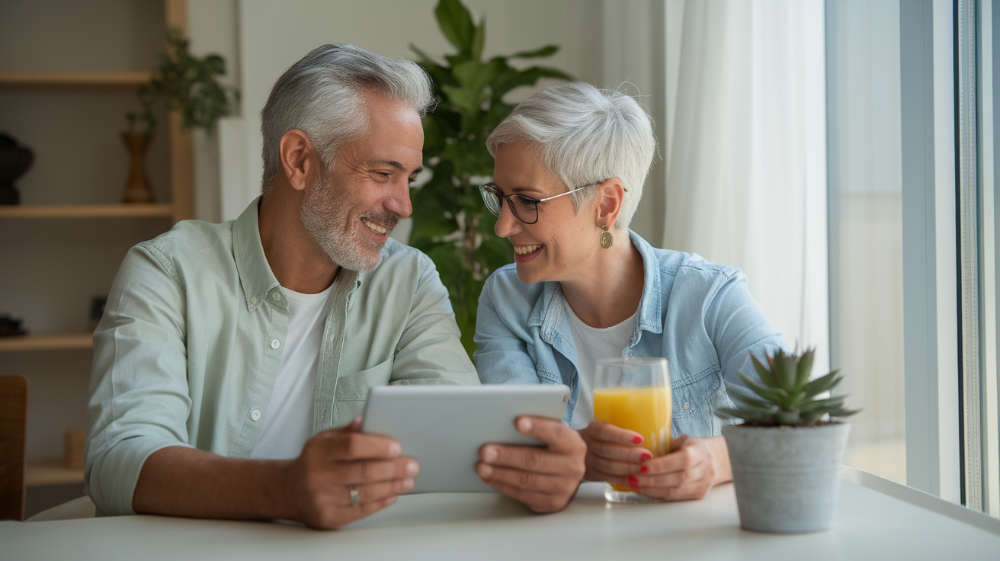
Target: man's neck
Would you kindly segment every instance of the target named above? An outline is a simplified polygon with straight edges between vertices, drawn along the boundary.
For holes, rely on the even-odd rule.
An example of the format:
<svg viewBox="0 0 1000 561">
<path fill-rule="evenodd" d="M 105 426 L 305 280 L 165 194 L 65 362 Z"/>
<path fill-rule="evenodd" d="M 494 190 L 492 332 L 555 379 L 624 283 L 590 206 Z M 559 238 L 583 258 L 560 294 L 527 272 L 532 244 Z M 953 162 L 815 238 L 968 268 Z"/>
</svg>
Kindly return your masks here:
<svg viewBox="0 0 1000 561">
<path fill-rule="evenodd" d="M 340 269 L 313 240 L 302 225 L 300 216 L 301 194 L 276 184 L 260 200 L 258 212 L 258 226 L 265 256 L 272 271 L 281 286 L 302 293 L 318 293 L 329 287 Z"/>
</svg>

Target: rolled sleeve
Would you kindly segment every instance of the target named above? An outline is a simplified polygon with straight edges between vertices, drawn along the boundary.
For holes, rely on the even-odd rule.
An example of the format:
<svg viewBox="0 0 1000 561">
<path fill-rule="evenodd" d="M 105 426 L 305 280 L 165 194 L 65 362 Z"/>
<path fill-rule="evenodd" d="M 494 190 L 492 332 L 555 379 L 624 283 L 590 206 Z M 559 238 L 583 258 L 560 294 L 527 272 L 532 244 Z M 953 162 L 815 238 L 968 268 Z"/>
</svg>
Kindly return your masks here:
<svg viewBox="0 0 1000 561">
<path fill-rule="evenodd" d="M 102 515 L 132 514 L 132 500 L 143 464 L 152 453 L 167 446 L 188 446 L 187 421 L 191 407 L 186 372 L 184 297 L 169 260 L 150 245 L 140 244 L 129 251 L 113 284 L 103 318 L 94 335 L 94 356 L 88 408 L 88 441 L 85 459 L 85 480 L 88 492 Z"/>
</svg>

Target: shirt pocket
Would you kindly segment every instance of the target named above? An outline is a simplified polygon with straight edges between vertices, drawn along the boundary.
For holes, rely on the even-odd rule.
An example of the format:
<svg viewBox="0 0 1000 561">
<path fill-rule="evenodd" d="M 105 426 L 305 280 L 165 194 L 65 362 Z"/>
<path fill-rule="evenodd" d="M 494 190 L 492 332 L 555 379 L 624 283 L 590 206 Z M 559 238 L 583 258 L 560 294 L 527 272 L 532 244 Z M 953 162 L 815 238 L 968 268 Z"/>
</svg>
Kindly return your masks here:
<svg viewBox="0 0 1000 561">
<path fill-rule="evenodd" d="M 340 378 L 337 384 L 336 395 L 338 400 L 352 401 L 361 400 L 366 400 L 369 388 L 377 386 L 383 386 L 388 384 L 392 374 L 393 360 L 389 359 L 374 366 Z"/>
</svg>

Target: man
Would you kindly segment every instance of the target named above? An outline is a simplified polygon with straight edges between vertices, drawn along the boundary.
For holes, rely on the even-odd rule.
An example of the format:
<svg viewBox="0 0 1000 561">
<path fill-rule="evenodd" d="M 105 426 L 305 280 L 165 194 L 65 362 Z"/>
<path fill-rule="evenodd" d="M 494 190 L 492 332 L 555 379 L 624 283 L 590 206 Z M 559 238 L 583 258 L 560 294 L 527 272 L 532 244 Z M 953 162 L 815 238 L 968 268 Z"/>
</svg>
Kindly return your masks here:
<svg viewBox="0 0 1000 561">
<path fill-rule="evenodd" d="M 432 102 L 428 77 L 412 62 L 385 58 L 352 46 L 325 45 L 312 51 L 278 78 L 262 114 L 264 172 L 262 197 L 231 223 L 181 222 L 164 235 L 134 247 L 126 257 L 111 290 L 105 315 L 96 333 L 86 471 L 88 490 L 102 514 L 141 512 L 203 517 L 293 519 L 317 528 L 337 528 L 392 504 L 411 485 L 420 467 L 390 438 L 360 433 L 358 420 L 369 386 L 384 384 L 477 383 L 477 376 L 461 345 L 447 293 L 428 257 L 386 237 L 399 219 L 410 215 L 409 184 L 421 169 L 423 134 L 419 117 Z M 521 418 L 518 429 L 543 441 L 547 448 L 484 445 L 477 470 L 487 483 L 538 512 L 558 511 L 568 503 L 582 475 L 585 446 L 575 432 L 553 419 Z"/>
</svg>

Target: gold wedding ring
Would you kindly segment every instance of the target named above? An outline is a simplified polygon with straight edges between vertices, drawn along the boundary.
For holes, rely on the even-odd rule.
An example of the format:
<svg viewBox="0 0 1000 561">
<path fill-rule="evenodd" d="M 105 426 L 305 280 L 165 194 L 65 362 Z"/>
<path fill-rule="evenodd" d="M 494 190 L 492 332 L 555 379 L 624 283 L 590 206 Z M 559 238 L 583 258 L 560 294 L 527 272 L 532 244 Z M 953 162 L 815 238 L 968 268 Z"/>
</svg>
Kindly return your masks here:
<svg viewBox="0 0 1000 561">
<path fill-rule="evenodd" d="M 353 506 L 357 505 L 359 500 L 359 489 L 357 485 L 352 484 L 348 486 L 349 491 L 349 495 L 350 505 Z"/>
</svg>

